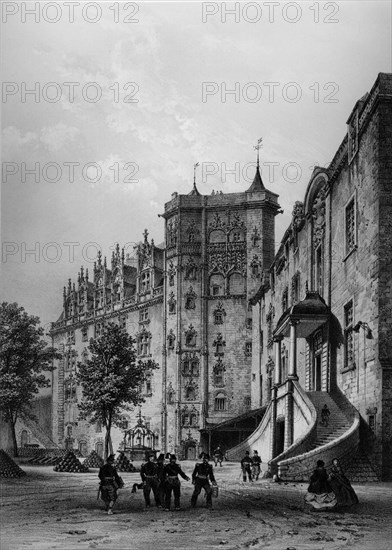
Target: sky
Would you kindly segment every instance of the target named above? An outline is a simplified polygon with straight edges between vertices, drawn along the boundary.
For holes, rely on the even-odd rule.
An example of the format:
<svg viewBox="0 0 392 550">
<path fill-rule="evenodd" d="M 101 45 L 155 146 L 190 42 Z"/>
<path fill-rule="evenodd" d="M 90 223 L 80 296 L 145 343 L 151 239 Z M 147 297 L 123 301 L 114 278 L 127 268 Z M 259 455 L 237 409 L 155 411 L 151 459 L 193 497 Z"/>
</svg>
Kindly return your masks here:
<svg viewBox="0 0 392 550">
<path fill-rule="evenodd" d="M 240 192 L 249 188 L 255 169 L 257 140 L 263 138 L 260 160 L 264 185 L 277 194 L 284 213 L 276 217 L 276 247 L 290 221 L 294 202 L 303 198 L 314 165 L 328 166 L 346 133 L 346 121 L 356 101 L 370 90 L 379 72 L 391 72 L 391 3 L 386 1 L 300 2 L 109 2 L 2 2 L 2 185 L 1 189 L 2 301 L 16 301 L 31 314 L 38 315 L 46 328 L 62 314 L 62 289 L 70 277 L 75 283 L 81 264 L 91 272 L 99 249 L 109 259 L 117 241 L 130 254 L 146 227 L 156 243 L 163 242 L 163 219 L 159 217 L 174 191 L 185 194 L 192 189 L 194 164 L 198 162 L 197 187 L 202 194 Z"/>
</svg>

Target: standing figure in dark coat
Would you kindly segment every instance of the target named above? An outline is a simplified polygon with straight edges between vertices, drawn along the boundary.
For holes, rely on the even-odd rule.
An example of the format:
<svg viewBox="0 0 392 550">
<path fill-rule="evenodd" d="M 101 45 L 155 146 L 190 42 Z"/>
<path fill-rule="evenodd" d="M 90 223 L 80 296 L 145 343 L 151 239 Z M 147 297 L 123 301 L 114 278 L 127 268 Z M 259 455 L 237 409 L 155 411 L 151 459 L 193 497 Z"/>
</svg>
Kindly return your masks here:
<svg viewBox="0 0 392 550">
<path fill-rule="evenodd" d="M 254 453 L 252 457 L 252 473 L 253 479 L 258 480 L 261 470 L 261 463 L 262 461 L 259 455 L 257 450 L 254 450 Z"/>
<path fill-rule="evenodd" d="M 165 490 L 165 511 L 170 511 L 171 498 L 171 494 L 173 491 L 174 499 L 175 511 L 180 510 L 180 481 L 177 476 L 179 475 L 188 482 L 190 479 L 182 470 L 180 466 L 176 462 L 176 456 L 172 454 L 170 457 L 170 462 L 164 468 Z"/>
<path fill-rule="evenodd" d="M 165 503 L 165 477 L 164 473 L 165 461 L 165 454 L 159 454 L 157 461 L 157 466 L 158 488 L 158 498 L 159 502 L 158 507 L 163 507 Z"/>
<path fill-rule="evenodd" d="M 351 506 L 359 502 L 358 498 L 355 492 L 350 483 L 349 479 L 345 476 L 339 461 L 337 458 L 335 458 L 330 472 L 329 478 L 329 482 L 332 489 L 336 496 L 338 506 Z"/>
<path fill-rule="evenodd" d="M 98 476 L 100 480 L 100 490 L 101 498 L 105 503 L 106 509 L 109 515 L 113 514 L 112 508 L 117 499 L 117 489 L 123 486 L 123 483 L 117 472 L 116 468 L 114 466 L 115 456 L 113 455 L 108 456 L 106 464 L 100 468 Z"/>
<path fill-rule="evenodd" d="M 217 466 L 218 462 L 220 465 L 221 468 L 224 455 L 222 450 L 220 446 L 218 446 L 215 450 L 213 454 L 215 466 Z"/>
<path fill-rule="evenodd" d="M 213 467 L 209 463 L 210 456 L 205 452 L 202 457 L 203 463 L 197 463 L 192 474 L 192 482 L 194 485 L 194 491 L 191 498 L 191 504 L 192 508 L 196 507 L 197 498 L 203 488 L 205 490 L 207 503 L 207 508 L 212 508 L 212 489 L 209 480 L 214 485 L 216 485 L 216 482 L 213 471 Z"/>
<path fill-rule="evenodd" d="M 253 481 L 252 478 L 252 474 L 251 470 L 252 464 L 253 462 L 251 457 L 249 451 L 246 451 L 245 455 L 241 461 L 241 466 L 243 478 L 243 481 L 246 482 L 247 478 L 247 474 L 248 476 L 249 481 Z"/>
<path fill-rule="evenodd" d="M 321 410 L 321 420 L 320 424 L 326 427 L 328 427 L 329 422 L 330 412 L 326 403 L 323 408 Z"/>
<path fill-rule="evenodd" d="M 333 492 L 328 480 L 328 475 L 326 469 L 324 468 L 325 464 L 322 460 L 318 460 L 316 469 L 311 476 L 308 491 L 305 497 L 305 502 L 307 503 L 317 510 L 321 510 L 335 507 L 337 502 L 334 492 Z"/>
<path fill-rule="evenodd" d="M 160 504 L 158 490 L 159 483 L 158 476 L 158 467 L 156 462 L 154 462 L 154 455 L 148 455 L 148 461 L 142 465 L 140 473 L 143 483 L 143 491 L 145 502 L 146 508 L 150 508 L 151 504 L 150 499 L 150 495 L 152 489 L 155 501 L 157 508 Z"/>
</svg>

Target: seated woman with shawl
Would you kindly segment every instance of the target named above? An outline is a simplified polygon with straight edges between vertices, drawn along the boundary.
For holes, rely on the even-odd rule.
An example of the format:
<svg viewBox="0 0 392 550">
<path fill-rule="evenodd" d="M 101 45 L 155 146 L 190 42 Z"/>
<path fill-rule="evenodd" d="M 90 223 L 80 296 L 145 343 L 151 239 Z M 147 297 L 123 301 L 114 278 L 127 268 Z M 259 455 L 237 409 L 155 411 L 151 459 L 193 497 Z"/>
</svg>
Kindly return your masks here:
<svg viewBox="0 0 392 550">
<path fill-rule="evenodd" d="M 329 477 L 329 482 L 332 489 L 336 496 L 338 506 L 351 506 L 358 503 L 358 498 L 347 477 L 345 476 L 339 461 L 336 457 L 333 461 L 332 466 Z"/>
<path fill-rule="evenodd" d="M 335 495 L 329 483 L 327 472 L 324 467 L 324 462 L 318 459 L 316 468 L 311 476 L 308 491 L 305 497 L 305 502 L 318 510 L 330 509 L 336 506 L 337 502 Z"/>
</svg>

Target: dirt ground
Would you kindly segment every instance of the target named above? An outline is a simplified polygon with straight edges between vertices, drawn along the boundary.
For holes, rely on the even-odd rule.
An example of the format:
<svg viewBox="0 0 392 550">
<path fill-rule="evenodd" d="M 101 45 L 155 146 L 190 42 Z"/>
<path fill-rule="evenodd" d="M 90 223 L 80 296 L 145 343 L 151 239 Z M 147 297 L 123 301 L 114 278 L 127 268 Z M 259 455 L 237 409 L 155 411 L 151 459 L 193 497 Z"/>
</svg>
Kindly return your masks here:
<svg viewBox="0 0 392 550">
<path fill-rule="evenodd" d="M 145 509 L 142 491 L 131 494 L 132 484 L 140 481 L 140 473 L 121 473 L 126 485 L 121 491 L 113 516 L 108 516 L 103 509 L 103 503 L 97 500 L 97 469 L 85 474 L 55 473 L 52 466 L 22 466 L 28 475 L 18 479 L 1 480 L 1 550 L 45 549 L 72 550 L 77 549 L 184 550 L 222 548 L 228 549 L 313 550 L 334 550 L 346 548 L 361 550 L 390 550 L 392 537 L 392 484 L 353 485 L 361 502 L 356 508 L 345 512 L 316 512 L 305 509 L 303 502 L 307 484 L 274 483 L 265 479 L 252 483 L 241 481 L 239 464 L 225 462 L 222 468 L 214 468 L 219 488 L 219 496 L 214 501 L 212 511 L 205 508 L 205 498 L 200 496 L 196 509 L 190 509 L 191 482 L 182 481 L 181 511 L 166 512 L 156 508 Z M 182 462 L 182 466 L 187 475 L 191 474 L 194 463 Z"/>
</svg>

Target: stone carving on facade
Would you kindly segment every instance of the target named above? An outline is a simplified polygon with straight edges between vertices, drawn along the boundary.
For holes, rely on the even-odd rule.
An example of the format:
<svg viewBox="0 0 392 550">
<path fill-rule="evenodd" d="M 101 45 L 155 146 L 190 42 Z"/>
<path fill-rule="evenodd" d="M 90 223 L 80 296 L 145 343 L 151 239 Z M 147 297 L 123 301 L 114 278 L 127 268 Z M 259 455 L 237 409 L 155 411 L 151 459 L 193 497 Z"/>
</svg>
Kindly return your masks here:
<svg viewBox="0 0 392 550">
<path fill-rule="evenodd" d="M 172 261 L 169 262 L 169 267 L 167 272 L 168 278 L 169 286 L 174 286 L 175 276 L 177 272 L 177 268 L 174 265 Z"/>
<path fill-rule="evenodd" d="M 252 243 L 254 247 L 258 246 L 258 243 L 260 239 L 260 233 L 257 227 L 255 226 L 254 225 L 251 236 Z"/>
<path fill-rule="evenodd" d="M 223 339 L 223 335 L 219 332 L 218 331 L 216 338 L 213 343 L 214 348 L 215 346 L 215 351 L 214 355 L 217 356 L 223 356 L 224 354 L 224 347 L 226 346 L 226 342 Z"/>
<path fill-rule="evenodd" d="M 177 216 L 175 216 L 169 220 L 167 224 L 167 237 L 168 245 L 169 247 L 174 246 L 177 244 L 178 227 L 178 220 Z"/>
<path fill-rule="evenodd" d="M 324 238 L 325 226 L 325 204 L 326 188 L 324 185 L 319 191 L 316 196 L 314 200 L 312 209 L 313 229 L 313 245 L 315 248 L 322 242 Z"/>
<path fill-rule="evenodd" d="M 187 261 L 184 267 L 184 271 L 185 271 L 184 275 L 184 279 L 189 280 L 196 280 L 197 276 L 197 271 L 198 267 L 197 264 L 192 256 L 191 256 L 189 257 L 188 257 Z"/>
<path fill-rule="evenodd" d="M 175 401 L 175 392 L 171 381 L 169 384 L 167 388 L 167 400 L 168 404 L 173 404 Z"/>
<path fill-rule="evenodd" d="M 215 212 L 212 220 L 209 224 L 209 229 L 210 231 L 216 229 L 225 229 L 226 227 L 226 225 L 224 221 L 223 222 L 218 212 Z"/>
<path fill-rule="evenodd" d="M 284 312 L 287 310 L 288 306 L 288 287 L 286 286 L 282 294 L 281 302 L 282 312 Z"/>
<path fill-rule="evenodd" d="M 304 224 L 305 220 L 305 212 L 304 205 L 301 201 L 296 201 L 294 205 L 293 211 L 292 214 L 292 224 L 296 231 L 300 230 Z"/>
<path fill-rule="evenodd" d="M 232 212 L 234 213 L 228 212 L 228 214 L 229 224 L 230 228 L 244 228 L 245 230 L 245 224 L 239 213 L 240 212 Z"/>
<path fill-rule="evenodd" d="M 219 301 L 213 312 L 214 320 L 214 324 L 217 325 L 223 324 L 223 319 L 226 315 L 226 312 L 221 301 Z"/>
<path fill-rule="evenodd" d="M 219 387 L 223 387 L 225 384 L 224 378 L 224 374 L 226 370 L 226 368 L 222 361 L 222 357 L 218 357 L 218 358 L 213 367 L 213 380 L 214 386 Z"/>
<path fill-rule="evenodd" d="M 185 345 L 188 347 L 192 347 L 196 346 L 196 341 L 197 333 L 192 324 L 190 324 L 188 329 L 185 330 Z"/>
<path fill-rule="evenodd" d="M 193 380 L 191 377 L 190 379 L 186 381 L 184 389 L 184 396 L 185 400 L 189 401 L 193 401 L 197 400 L 199 396 L 198 393 L 198 389 L 197 385 Z"/>
<path fill-rule="evenodd" d="M 148 241 L 148 232 L 146 228 L 143 234 L 144 238 L 143 242 L 138 244 L 135 248 L 136 248 L 136 253 L 138 260 L 139 269 L 140 271 L 147 268 L 151 266 L 152 262 L 152 250 L 155 242 L 151 239 L 151 245 Z"/>
<path fill-rule="evenodd" d="M 299 297 L 300 290 L 299 285 L 300 287 L 300 273 L 301 272 L 297 271 L 296 272 L 293 276 L 291 282 L 291 297 L 292 303 L 297 303 L 300 299 L 300 295 Z"/>
<path fill-rule="evenodd" d="M 170 350 L 174 350 L 176 338 L 172 328 L 171 330 L 170 328 L 167 338 L 167 348 Z"/>
<path fill-rule="evenodd" d="M 240 273 L 245 277 L 247 272 L 246 257 L 246 244 L 241 242 L 242 243 L 230 243 L 227 248 L 227 267 L 226 271 L 232 270 Z"/>
<path fill-rule="evenodd" d="M 257 255 L 254 255 L 250 263 L 251 273 L 252 278 L 260 278 L 261 274 L 261 261 Z"/>
<path fill-rule="evenodd" d="M 200 231 L 196 225 L 195 220 L 191 220 L 187 226 L 185 230 L 185 233 L 187 237 L 187 242 L 192 243 L 198 240 L 198 236 L 200 235 Z"/>
<path fill-rule="evenodd" d="M 175 314 L 176 312 L 176 301 L 175 296 L 173 291 L 171 291 L 169 297 L 167 304 L 168 302 L 168 313 L 171 314 Z"/>
<path fill-rule="evenodd" d="M 192 286 L 193 285 L 191 285 L 188 290 L 185 294 L 185 309 L 195 309 L 196 307 L 196 300 L 197 296 Z"/>
<path fill-rule="evenodd" d="M 228 270 L 228 262 L 225 244 L 210 244 L 208 247 L 208 260 L 207 258 L 208 273 L 216 272 L 218 273 L 225 274 Z"/>
<path fill-rule="evenodd" d="M 271 356 L 268 356 L 267 362 L 266 365 L 266 371 L 270 376 L 274 370 L 275 364 Z"/>
</svg>

